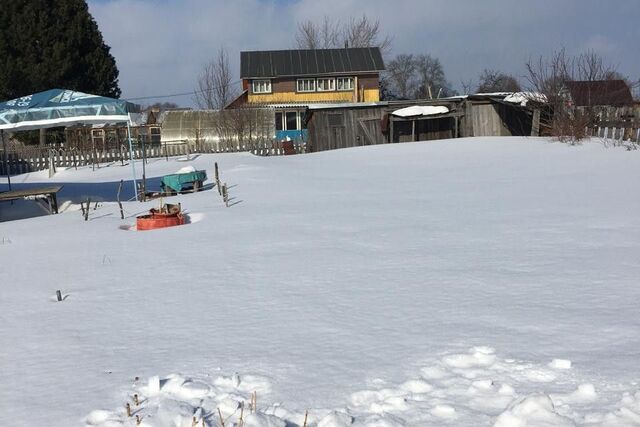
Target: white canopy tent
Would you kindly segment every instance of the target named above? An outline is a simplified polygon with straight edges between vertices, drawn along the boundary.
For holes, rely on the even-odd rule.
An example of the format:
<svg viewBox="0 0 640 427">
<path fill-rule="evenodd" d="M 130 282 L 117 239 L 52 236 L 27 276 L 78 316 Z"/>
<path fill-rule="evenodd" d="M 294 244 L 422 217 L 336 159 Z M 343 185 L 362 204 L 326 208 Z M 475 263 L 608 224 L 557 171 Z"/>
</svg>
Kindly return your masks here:
<svg viewBox="0 0 640 427">
<path fill-rule="evenodd" d="M 4 163 L 10 191 L 11 185 L 7 161 L 7 154 L 4 131 L 20 131 L 58 127 L 79 124 L 103 124 L 126 123 L 128 131 L 128 140 L 132 169 L 134 189 L 134 194 L 138 195 L 135 166 L 133 159 L 130 127 L 132 122 L 131 114 L 134 110 L 134 105 L 126 101 L 64 89 L 52 89 L 45 91 L 0 103 L 0 135 L 4 152 Z"/>
</svg>

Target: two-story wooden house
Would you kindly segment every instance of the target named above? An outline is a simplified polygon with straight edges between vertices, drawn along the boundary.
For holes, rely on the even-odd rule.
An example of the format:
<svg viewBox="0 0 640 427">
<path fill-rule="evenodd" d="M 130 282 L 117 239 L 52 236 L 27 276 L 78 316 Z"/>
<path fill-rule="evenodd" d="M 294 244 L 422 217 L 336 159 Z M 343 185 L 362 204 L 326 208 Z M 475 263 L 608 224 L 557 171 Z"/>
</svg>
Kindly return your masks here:
<svg viewBox="0 0 640 427">
<path fill-rule="evenodd" d="M 274 109 L 276 138 L 282 139 L 287 137 L 297 139 L 305 135 L 303 116 L 307 106 L 311 104 L 331 103 L 375 102 L 380 100 L 379 73 L 385 69 L 379 47 L 362 48 L 259 51 L 241 52 L 240 70 L 243 89 L 243 93 L 226 108 L 253 107 L 270 107 Z"/>
</svg>

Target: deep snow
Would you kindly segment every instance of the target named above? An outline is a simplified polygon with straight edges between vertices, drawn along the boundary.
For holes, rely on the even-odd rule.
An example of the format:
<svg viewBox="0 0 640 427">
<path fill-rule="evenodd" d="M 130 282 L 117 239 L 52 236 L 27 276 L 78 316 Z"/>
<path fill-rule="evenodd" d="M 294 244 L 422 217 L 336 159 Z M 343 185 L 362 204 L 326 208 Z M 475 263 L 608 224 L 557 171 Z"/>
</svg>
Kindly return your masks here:
<svg viewBox="0 0 640 427">
<path fill-rule="evenodd" d="M 194 415 L 215 426 L 218 406 L 227 415 L 256 390 L 259 410 L 247 424 L 301 423 L 308 408 L 310 423 L 327 426 L 349 423 L 388 425 L 515 425 L 525 419 L 561 425 L 572 423 L 631 424 L 640 422 L 640 318 L 637 313 L 640 241 L 640 154 L 590 143 L 574 147 L 535 138 L 476 138 L 349 149 L 299 156 L 261 158 L 246 154 L 202 155 L 190 162 L 154 158 L 146 169 L 153 186 L 161 175 L 191 165 L 212 175 L 215 160 L 236 204 L 226 209 L 215 190 L 175 197 L 191 215 L 191 225 L 146 233 L 121 229 L 134 223 L 134 216 L 157 203 L 126 203 L 128 218 L 121 220 L 114 203 L 118 180 L 130 177 L 130 168 L 116 164 L 96 170 L 62 170 L 50 181 L 44 171 L 13 178 L 13 184 L 64 183 L 65 214 L 0 223 L 0 425 L 107 425 L 125 420 L 124 405 L 135 391 L 144 399 L 137 413 L 151 426 L 181 415 L 189 426 Z M 105 200 L 85 223 L 73 203 L 88 195 Z M 149 378 L 162 378 L 162 389 L 149 392 Z M 62 303 L 54 302 L 57 288 L 67 297 Z M 0 217 L 12 206 L 0 203 Z"/>
</svg>

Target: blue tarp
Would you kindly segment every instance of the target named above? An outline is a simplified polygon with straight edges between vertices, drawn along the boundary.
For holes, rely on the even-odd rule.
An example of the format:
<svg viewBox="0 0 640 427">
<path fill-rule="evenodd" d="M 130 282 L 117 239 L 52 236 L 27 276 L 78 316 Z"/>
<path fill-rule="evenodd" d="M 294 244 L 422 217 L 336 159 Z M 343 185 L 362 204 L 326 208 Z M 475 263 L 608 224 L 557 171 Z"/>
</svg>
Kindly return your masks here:
<svg viewBox="0 0 640 427">
<path fill-rule="evenodd" d="M 129 121 L 129 113 L 134 111 L 134 106 L 126 101 L 68 90 L 60 89 L 49 90 L 0 103 L 0 130 L 16 131 L 82 124 L 99 124 L 125 122 Z"/>
<path fill-rule="evenodd" d="M 207 179 L 206 170 L 200 170 L 198 171 L 190 172 L 186 173 L 174 174 L 164 176 L 161 181 L 161 187 L 164 192 L 168 188 L 169 188 L 176 192 L 180 192 L 187 188 L 192 187 L 197 180 L 201 183 Z"/>
</svg>

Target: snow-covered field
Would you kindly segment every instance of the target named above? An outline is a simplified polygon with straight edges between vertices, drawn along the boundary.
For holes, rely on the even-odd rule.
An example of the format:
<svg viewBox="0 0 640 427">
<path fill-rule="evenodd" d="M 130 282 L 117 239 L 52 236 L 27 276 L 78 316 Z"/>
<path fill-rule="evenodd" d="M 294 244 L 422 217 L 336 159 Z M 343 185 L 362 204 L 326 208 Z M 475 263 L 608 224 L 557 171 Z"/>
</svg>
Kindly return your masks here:
<svg viewBox="0 0 640 427">
<path fill-rule="evenodd" d="M 475 138 L 360 148 L 297 156 L 260 158 L 249 154 L 202 155 L 190 162 L 154 158 L 146 168 L 153 187 L 161 176 L 190 164 L 213 175 L 213 162 L 219 162 L 222 179 L 229 184 L 233 206 L 226 208 L 216 190 L 175 197 L 190 214 L 190 225 L 147 232 L 128 231 L 136 216 L 158 202 L 124 204 L 128 217 L 121 221 L 114 201 L 118 180 L 130 178 L 130 168 L 116 164 L 98 169 L 65 170 L 48 180 L 46 171 L 13 177 L 15 185 L 64 183 L 60 197 L 65 213 L 0 223 L 0 426 L 136 425 L 169 426 L 220 425 L 220 415 L 228 426 L 238 423 L 241 411 L 245 426 L 303 425 L 324 427 L 351 425 L 640 425 L 640 153 L 605 147 L 595 141 L 576 147 L 534 138 Z M 85 223 L 76 204 L 87 195 L 103 200 Z M 27 204 L 0 204 L 0 220 L 25 209 Z M 57 288 L 66 296 L 63 302 L 54 302 Z M 255 391 L 257 412 L 249 407 Z M 132 417 L 126 416 L 125 403 L 131 405 Z"/>
</svg>

